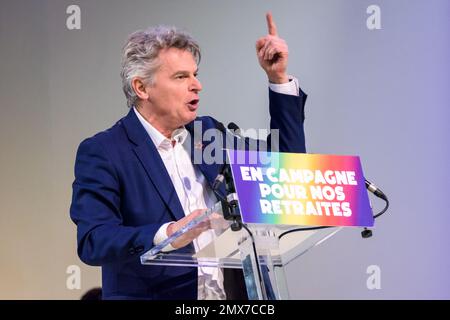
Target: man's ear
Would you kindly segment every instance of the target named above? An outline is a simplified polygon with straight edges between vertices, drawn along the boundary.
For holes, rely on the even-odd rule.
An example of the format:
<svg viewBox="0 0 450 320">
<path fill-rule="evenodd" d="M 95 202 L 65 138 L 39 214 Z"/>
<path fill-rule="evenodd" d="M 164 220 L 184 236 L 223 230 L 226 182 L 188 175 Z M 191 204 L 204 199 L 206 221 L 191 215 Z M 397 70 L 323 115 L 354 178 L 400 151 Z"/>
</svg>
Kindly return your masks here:
<svg viewBox="0 0 450 320">
<path fill-rule="evenodd" d="M 139 98 L 143 100 L 147 100 L 149 97 L 149 93 L 147 88 L 143 80 L 139 77 L 136 77 L 132 79 L 131 84 L 134 91 Z"/>
</svg>

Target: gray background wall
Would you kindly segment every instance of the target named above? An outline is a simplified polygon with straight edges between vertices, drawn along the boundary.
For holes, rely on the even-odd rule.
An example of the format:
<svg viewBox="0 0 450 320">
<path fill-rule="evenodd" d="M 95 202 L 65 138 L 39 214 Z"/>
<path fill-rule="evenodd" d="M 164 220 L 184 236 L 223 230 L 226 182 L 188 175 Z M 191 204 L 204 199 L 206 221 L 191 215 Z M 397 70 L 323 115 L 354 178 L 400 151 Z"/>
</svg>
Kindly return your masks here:
<svg viewBox="0 0 450 320">
<path fill-rule="evenodd" d="M 306 128 L 308 151 L 312 153 L 351 154 L 361 156 L 366 176 L 383 188 L 392 201 L 390 212 L 377 221 L 373 239 L 362 240 L 357 229 L 347 229 L 289 266 L 288 272 L 291 296 L 295 299 L 450 299 L 449 216 L 448 208 L 449 150 L 448 136 L 450 65 L 450 2 L 443 0 L 421 1 L 417 0 L 227 1 L 86 0 L 74 1 L 43 0 L 39 1 L 11 0 L 0 4 L 0 278 L 0 299 L 77 299 L 90 288 L 101 284 L 100 270 L 83 264 L 76 255 L 76 230 L 69 217 L 75 150 L 82 139 L 108 127 L 127 112 L 120 84 L 120 50 L 129 32 L 157 24 L 172 24 L 188 29 L 198 40 L 204 49 L 199 78 L 203 84 L 201 113 L 211 115 L 224 122 L 235 121 L 243 128 L 266 128 L 268 123 L 266 78 L 256 61 L 254 46 L 256 39 L 266 33 L 264 12 L 272 11 L 281 36 L 287 40 L 290 48 L 289 72 L 299 77 L 302 88 L 308 93 Z M 66 7 L 75 3 L 81 7 L 81 30 L 66 29 Z M 366 8 L 373 3 L 381 7 L 382 30 L 368 30 Z M 67 267 L 71 265 L 81 266 L 81 290 L 70 290 L 66 288 Z M 366 268 L 375 264 L 381 269 L 381 290 L 368 290 Z M 373 199 L 377 211 L 383 204 Z"/>
</svg>

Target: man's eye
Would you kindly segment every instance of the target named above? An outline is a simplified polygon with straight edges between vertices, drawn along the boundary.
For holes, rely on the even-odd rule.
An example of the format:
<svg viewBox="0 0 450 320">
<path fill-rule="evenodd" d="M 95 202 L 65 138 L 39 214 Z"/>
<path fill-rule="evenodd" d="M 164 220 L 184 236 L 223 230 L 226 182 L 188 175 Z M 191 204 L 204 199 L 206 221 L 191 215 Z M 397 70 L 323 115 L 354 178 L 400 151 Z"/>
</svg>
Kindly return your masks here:
<svg viewBox="0 0 450 320">
<path fill-rule="evenodd" d="M 180 75 L 176 76 L 176 79 L 183 79 L 187 77 L 186 75 Z"/>
</svg>

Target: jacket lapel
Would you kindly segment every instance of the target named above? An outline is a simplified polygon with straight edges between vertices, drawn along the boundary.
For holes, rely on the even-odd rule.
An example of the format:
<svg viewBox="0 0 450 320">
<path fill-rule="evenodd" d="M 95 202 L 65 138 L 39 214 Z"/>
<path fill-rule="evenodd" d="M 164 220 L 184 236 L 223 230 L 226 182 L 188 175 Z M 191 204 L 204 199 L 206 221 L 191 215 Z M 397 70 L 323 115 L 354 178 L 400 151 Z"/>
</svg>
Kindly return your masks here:
<svg viewBox="0 0 450 320">
<path fill-rule="evenodd" d="M 128 137 L 135 145 L 133 149 L 136 155 L 147 173 L 148 176 L 154 185 L 161 198 L 168 207 L 176 220 L 183 218 L 185 215 L 182 207 L 175 190 L 172 182 L 164 164 L 155 146 L 132 109 L 130 111 L 123 121 Z"/>
</svg>

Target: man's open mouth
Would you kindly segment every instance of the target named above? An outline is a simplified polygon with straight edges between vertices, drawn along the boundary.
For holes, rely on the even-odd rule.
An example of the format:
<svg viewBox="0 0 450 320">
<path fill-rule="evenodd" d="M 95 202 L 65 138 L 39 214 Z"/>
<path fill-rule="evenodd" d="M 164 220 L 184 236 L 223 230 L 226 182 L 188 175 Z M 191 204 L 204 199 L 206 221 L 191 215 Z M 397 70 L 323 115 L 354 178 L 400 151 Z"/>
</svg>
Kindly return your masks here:
<svg viewBox="0 0 450 320">
<path fill-rule="evenodd" d="M 188 105 L 188 106 L 191 111 L 195 111 L 198 107 L 199 101 L 199 99 L 194 99 L 190 101 L 189 101 L 187 105 Z"/>
</svg>

